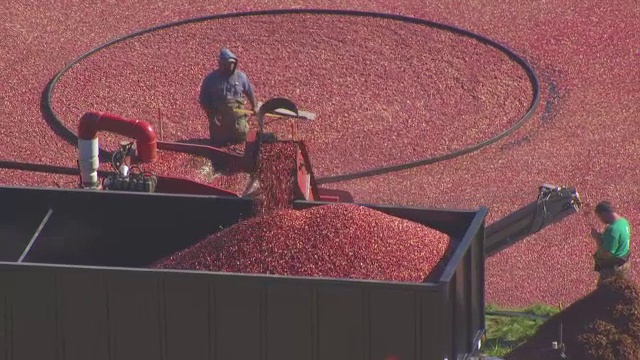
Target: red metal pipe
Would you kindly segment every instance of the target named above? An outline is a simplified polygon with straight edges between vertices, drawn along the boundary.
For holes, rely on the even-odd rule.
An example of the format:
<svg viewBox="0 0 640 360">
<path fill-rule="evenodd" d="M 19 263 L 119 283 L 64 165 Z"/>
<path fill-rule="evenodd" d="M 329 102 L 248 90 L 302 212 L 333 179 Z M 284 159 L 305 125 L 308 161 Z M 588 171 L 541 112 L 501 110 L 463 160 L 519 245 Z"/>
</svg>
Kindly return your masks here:
<svg viewBox="0 0 640 360">
<path fill-rule="evenodd" d="M 145 121 L 126 119 L 113 114 L 98 112 L 87 112 L 81 117 L 78 128 L 78 137 L 83 140 L 91 140 L 96 138 L 99 131 L 106 131 L 133 138 L 136 140 L 136 146 L 139 159 L 144 162 L 152 162 L 156 160 L 157 156 L 157 138 L 155 132 L 150 124 Z"/>
</svg>

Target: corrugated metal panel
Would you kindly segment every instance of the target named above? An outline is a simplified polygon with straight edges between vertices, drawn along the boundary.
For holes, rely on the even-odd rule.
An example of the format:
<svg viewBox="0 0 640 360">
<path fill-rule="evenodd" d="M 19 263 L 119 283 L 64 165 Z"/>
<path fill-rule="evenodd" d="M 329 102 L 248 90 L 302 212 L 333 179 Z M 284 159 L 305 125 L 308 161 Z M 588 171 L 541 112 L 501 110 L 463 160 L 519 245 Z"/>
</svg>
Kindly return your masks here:
<svg viewBox="0 0 640 360">
<path fill-rule="evenodd" d="M 25 264 L 0 264 L 0 274 L 11 274 L 12 283 L 3 295 L 7 296 L 12 315 L 9 331 L 13 340 L 12 359 L 21 360 L 42 358 L 77 359 L 267 359 L 327 359 L 344 358 L 383 359 L 391 354 L 406 359 L 430 358 L 438 348 L 437 334 L 425 334 L 438 319 L 438 294 L 433 287 L 426 285 L 387 285 L 379 283 L 351 282 L 349 286 L 330 280 L 272 278 L 222 274 L 208 274 L 68 268 Z"/>
<path fill-rule="evenodd" d="M 0 360 L 8 360 L 10 352 L 10 336 L 12 332 L 12 326 L 10 320 L 10 313 L 7 304 L 6 304 L 9 291 L 8 290 L 8 273 L 0 270 Z"/>
<path fill-rule="evenodd" d="M 101 360 L 108 360 L 110 353 L 110 327 L 109 323 L 108 294 L 106 290 L 105 278 L 92 273 L 77 271 L 68 271 L 61 275 L 57 275 L 60 296 L 61 326 L 63 337 L 64 360 L 82 360 L 86 359 Z"/>
<path fill-rule="evenodd" d="M 10 350 L 9 359 L 17 360 L 58 358 L 61 352 L 59 321 L 60 317 L 59 296 L 56 273 L 52 272 L 42 271 L 36 268 L 24 267 L 19 267 L 6 270 L 8 296 L 7 303 L 10 320 L 9 336 L 10 344 Z"/>
</svg>

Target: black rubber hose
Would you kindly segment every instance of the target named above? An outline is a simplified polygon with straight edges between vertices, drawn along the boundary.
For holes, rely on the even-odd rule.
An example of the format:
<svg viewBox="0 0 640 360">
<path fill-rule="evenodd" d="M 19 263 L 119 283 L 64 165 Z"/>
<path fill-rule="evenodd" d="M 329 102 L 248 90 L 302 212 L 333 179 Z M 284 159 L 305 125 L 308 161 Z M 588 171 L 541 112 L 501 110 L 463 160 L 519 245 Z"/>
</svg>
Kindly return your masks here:
<svg viewBox="0 0 640 360">
<path fill-rule="evenodd" d="M 80 170 L 77 168 L 58 166 L 53 165 L 41 164 L 28 163 L 9 161 L 0 161 L 0 168 L 5 169 L 25 171 L 36 172 L 49 173 L 67 175 L 75 176 L 76 175 L 80 176 Z M 98 171 L 98 176 L 107 176 L 114 175 L 116 172 L 102 171 Z"/>
<path fill-rule="evenodd" d="M 549 320 L 550 316 L 539 315 L 530 313 L 523 312 L 509 311 L 485 311 L 485 315 L 489 316 L 508 317 L 518 317 L 544 321 Z"/>
<path fill-rule="evenodd" d="M 69 63 L 55 75 L 43 92 L 42 107 L 43 115 L 53 129 L 68 142 L 73 145 L 77 145 L 78 139 L 76 133 L 65 126 L 52 109 L 51 99 L 54 88 L 61 77 L 74 66 L 84 59 L 110 46 L 132 38 L 156 31 L 182 25 L 213 20 L 254 16 L 287 15 L 299 14 L 318 15 L 330 15 L 368 17 L 386 19 L 425 26 L 451 32 L 460 35 L 469 37 L 494 48 L 504 53 L 523 68 L 527 74 L 532 86 L 533 96 L 527 112 L 507 130 L 483 142 L 446 154 L 397 165 L 381 167 L 363 171 L 315 179 L 317 184 L 324 184 L 380 175 L 444 161 L 473 152 L 499 141 L 517 130 L 528 120 L 532 117 L 540 101 L 540 87 L 536 73 L 526 61 L 508 48 L 492 40 L 464 29 L 431 21 L 400 15 L 382 13 L 347 10 L 315 9 L 280 9 L 278 10 L 269 10 L 218 14 L 192 18 L 163 24 L 119 37 L 101 45 L 83 54 Z M 100 148 L 100 157 L 108 159 L 111 153 Z"/>
</svg>

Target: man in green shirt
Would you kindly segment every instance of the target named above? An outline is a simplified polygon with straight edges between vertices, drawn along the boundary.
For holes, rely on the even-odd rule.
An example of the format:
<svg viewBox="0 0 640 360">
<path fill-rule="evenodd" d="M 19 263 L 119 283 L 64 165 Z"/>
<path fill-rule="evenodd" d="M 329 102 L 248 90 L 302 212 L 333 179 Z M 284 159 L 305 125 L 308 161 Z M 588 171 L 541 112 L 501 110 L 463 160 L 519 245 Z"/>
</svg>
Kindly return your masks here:
<svg viewBox="0 0 640 360">
<path fill-rule="evenodd" d="M 602 201 L 595 207 L 595 213 L 606 226 L 603 233 L 598 232 L 596 229 L 592 228 L 592 236 L 595 240 L 598 247 L 596 254 L 594 254 L 595 266 L 595 270 L 601 274 L 601 279 L 610 275 L 619 270 L 624 270 L 629 259 L 630 249 L 630 226 L 628 220 L 618 214 L 612 204 L 607 201 Z"/>
</svg>

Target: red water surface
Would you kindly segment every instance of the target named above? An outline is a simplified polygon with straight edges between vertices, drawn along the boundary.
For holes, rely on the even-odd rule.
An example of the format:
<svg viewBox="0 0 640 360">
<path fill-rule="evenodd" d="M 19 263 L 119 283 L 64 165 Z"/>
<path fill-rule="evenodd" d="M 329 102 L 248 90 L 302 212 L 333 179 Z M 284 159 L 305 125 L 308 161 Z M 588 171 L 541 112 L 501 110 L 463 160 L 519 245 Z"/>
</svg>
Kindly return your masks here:
<svg viewBox="0 0 640 360">
<path fill-rule="evenodd" d="M 639 144 L 640 73 L 638 69 L 640 36 L 637 30 L 640 7 L 632 0 L 570 2 L 557 0 L 541 1 L 526 0 L 460 2 L 449 0 L 426 3 L 415 0 L 396 1 L 392 5 L 383 1 L 226 1 L 212 2 L 192 1 L 139 1 L 126 4 L 59 1 L 46 7 L 26 1 L 14 1 L 0 11 L 2 17 L 0 58 L 5 79 L 0 87 L 2 103 L 0 110 L 0 159 L 75 166 L 75 150 L 54 134 L 42 118 L 39 108 L 40 95 L 50 78 L 72 58 L 116 36 L 161 23 L 210 13 L 273 8 L 306 7 L 345 8 L 400 13 L 457 25 L 498 40 L 525 56 L 540 73 L 546 101 L 534 119 L 525 127 L 501 143 L 471 155 L 420 169 L 334 185 L 353 192 L 357 201 L 437 206 L 472 207 L 483 205 L 490 207 L 489 223 L 534 199 L 540 183 L 575 185 L 589 204 L 605 198 L 619 205 L 620 212 L 634 224 L 640 224 L 637 152 Z M 594 248 L 587 235 L 592 218 L 575 216 L 523 241 L 487 261 L 487 301 L 515 307 L 533 302 L 570 303 L 587 293 L 596 284 L 589 257 Z M 439 151 L 444 146 L 424 147 L 452 134 L 441 131 L 424 131 L 423 119 L 401 122 L 397 138 L 371 124 L 374 114 L 341 119 L 333 132 L 322 133 L 329 139 L 319 139 L 311 154 L 319 173 L 327 175 L 341 170 L 334 165 L 350 155 L 332 144 L 351 142 L 361 165 L 416 157 L 422 150 Z M 418 111 L 443 108 L 432 105 L 439 98 L 422 95 L 435 87 L 437 96 L 443 97 L 452 87 L 446 81 L 435 79 L 426 90 L 402 77 L 401 83 L 387 85 L 407 92 L 405 105 Z M 63 181 L 54 177 L 0 170 L 0 183 L 51 186 Z M 380 108 L 379 102 L 392 109 L 401 107 L 396 99 L 390 105 L 374 95 L 377 90 L 355 92 L 351 102 L 361 115 Z M 75 115 L 100 103 L 59 97 L 61 107 L 67 106 L 64 121 L 72 125 Z M 233 45 L 249 69 L 262 44 Z M 179 72 L 166 74 L 168 82 L 198 82 L 192 76 L 206 70 L 204 59 L 184 80 Z M 316 55 L 307 59 L 299 47 L 294 59 L 309 68 L 327 63 Z M 503 92 L 503 88 L 488 89 L 487 94 L 499 94 L 518 103 L 520 86 L 516 83 L 511 91 Z M 173 49 L 151 47 L 139 52 L 147 54 L 180 52 L 178 42 Z M 326 54 L 328 59 L 346 53 L 344 43 L 336 43 Z M 375 51 L 376 38 L 350 41 L 367 43 L 371 51 L 390 52 L 389 45 Z M 460 86 L 473 83 L 475 90 L 488 80 L 475 82 L 460 71 Z M 262 69 L 251 69 L 251 74 L 265 90 L 273 85 L 260 81 Z M 210 55 L 213 63 L 218 44 L 214 43 L 197 54 Z M 239 25 L 230 25 L 227 31 L 251 38 Z M 183 119 L 180 123 L 193 120 L 193 128 L 204 131 L 205 126 L 200 119 Z M 365 63 L 358 78 L 378 78 L 381 73 L 367 74 Z M 302 94 L 277 94 L 310 103 Z M 423 134 L 423 142 L 416 142 L 409 134 L 414 130 Z M 420 70 L 419 64 L 406 60 L 407 71 Z M 486 56 L 472 51 L 461 58 L 480 59 Z M 302 82 L 293 66 L 288 79 Z M 156 107 L 151 96 L 139 106 Z M 153 86 L 139 90 L 143 94 L 156 94 Z M 260 31 L 272 31 L 279 25 L 267 24 Z M 120 64 L 139 63 L 135 57 Z M 346 130 L 349 124 L 363 131 Z M 391 124 L 384 114 L 375 115 Z M 639 250 L 633 241 L 632 252 Z M 350 80 L 336 77 L 335 82 Z M 370 155 L 373 150 L 380 158 Z"/>
</svg>

